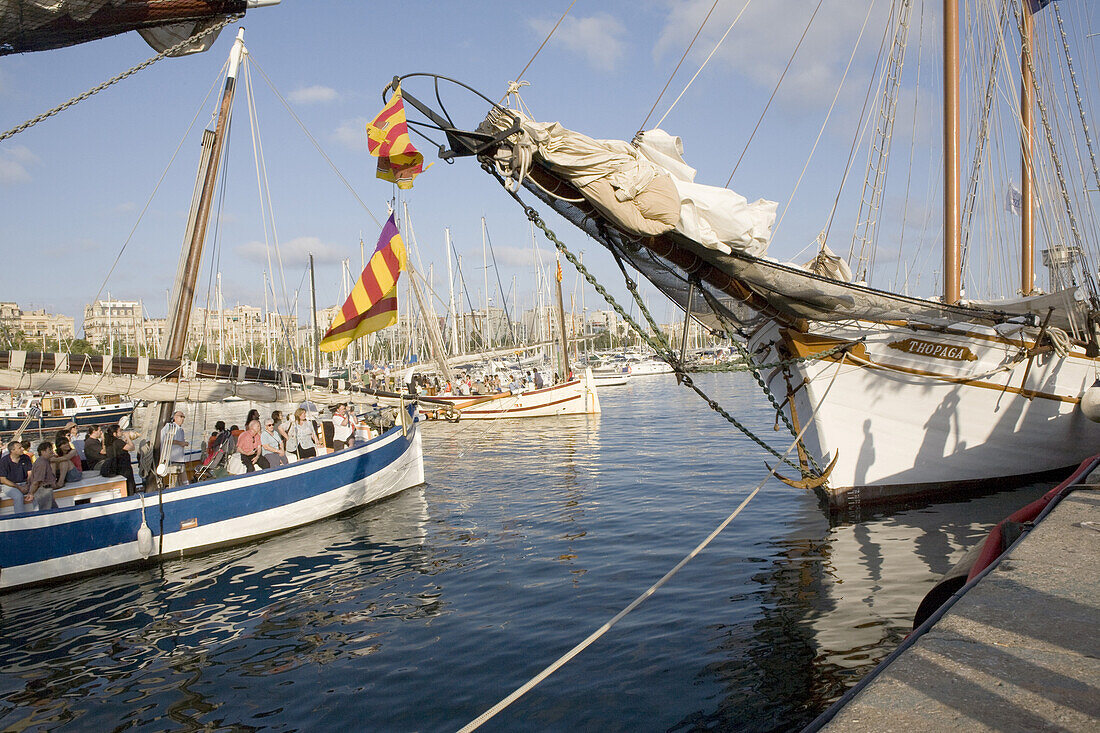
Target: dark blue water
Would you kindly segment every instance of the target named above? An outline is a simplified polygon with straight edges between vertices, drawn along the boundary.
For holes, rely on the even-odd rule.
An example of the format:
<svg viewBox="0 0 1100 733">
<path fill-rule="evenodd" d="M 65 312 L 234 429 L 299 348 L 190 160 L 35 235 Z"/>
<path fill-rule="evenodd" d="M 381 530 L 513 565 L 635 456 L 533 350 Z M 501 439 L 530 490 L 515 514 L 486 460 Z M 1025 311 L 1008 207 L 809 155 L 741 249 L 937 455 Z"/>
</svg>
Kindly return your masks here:
<svg viewBox="0 0 1100 733">
<path fill-rule="evenodd" d="M 765 474 L 763 454 L 666 374 L 603 391 L 601 417 L 425 425 L 426 484 L 364 510 L 240 548 L 0 597 L 0 728 L 23 730 L 317 730 L 446 731 L 463 726 L 595 630 L 667 571 L 724 519 Z M 773 481 L 702 555 L 594 645 L 486 725 L 484 730 L 795 730 L 819 713 L 900 642 L 923 593 L 995 522 L 1042 492 L 1041 486 L 964 502 L 918 505 L 856 518 L 829 519 L 812 496 Z M 698 383 L 753 428 L 785 449 L 751 379 L 729 374 L 699 376 Z"/>
</svg>

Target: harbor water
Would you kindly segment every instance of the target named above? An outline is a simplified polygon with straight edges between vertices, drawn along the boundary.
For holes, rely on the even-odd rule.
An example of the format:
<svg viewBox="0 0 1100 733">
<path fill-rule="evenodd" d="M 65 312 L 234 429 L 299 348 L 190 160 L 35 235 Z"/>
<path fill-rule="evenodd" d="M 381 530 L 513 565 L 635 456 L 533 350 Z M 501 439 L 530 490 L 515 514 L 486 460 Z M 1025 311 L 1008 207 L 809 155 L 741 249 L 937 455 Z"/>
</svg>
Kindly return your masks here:
<svg viewBox="0 0 1100 733">
<path fill-rule="evenodd" d="M 724 519 L 766 474 L 764 453 L 669 375 L 657 375 L 601 391 L 602 416 L 424 424 L 426 484 L 363 510 L 250 544 L 0 597 L 0 729 L 108 731 L 213 730 L 324 730 L 449 731 L 466 724 L 593 632 L 669 570 Z M 484 730 L 792 730 L 810 721 L 901 642 L 921 597 L 994 523 L 1043 492 L 1047 485 L 984 495 L 967 501 L 915 504 L 831 519 L 812 494 L 771 481 L 715 541 L 660 590 L 579 656 L 485 725 Z M 782 451 L 789 443 L 752 379 L 739 373 L 698 375 L 700 387 Z M 242 421 L 249 403 L 235 403 L 203 417 Z"/>
</svg>

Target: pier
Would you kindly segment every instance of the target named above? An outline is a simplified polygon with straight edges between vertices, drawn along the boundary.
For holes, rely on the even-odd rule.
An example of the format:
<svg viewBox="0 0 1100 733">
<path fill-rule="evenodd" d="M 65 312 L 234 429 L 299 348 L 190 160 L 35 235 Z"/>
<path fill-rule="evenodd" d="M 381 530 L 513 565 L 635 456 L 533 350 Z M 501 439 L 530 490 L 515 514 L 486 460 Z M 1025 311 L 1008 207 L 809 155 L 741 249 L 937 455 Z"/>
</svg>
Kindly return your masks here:
<svg viewBox="0 0 1100 733">
<path fill-rule="evenodd" d="M 1100 730 L 1100 641 L 1096 623 L 1100 618 L 1100 587 L 1097 570 L 1100 563 L 1100 478 L 1095 473 L 1083 488 L 1068 495 L 914 643 L 881 666 L 876 676 L 836 713 L 823 729 L 830 731 L 940 730 L 965 728 L 969 730 Z"/>
</svg>

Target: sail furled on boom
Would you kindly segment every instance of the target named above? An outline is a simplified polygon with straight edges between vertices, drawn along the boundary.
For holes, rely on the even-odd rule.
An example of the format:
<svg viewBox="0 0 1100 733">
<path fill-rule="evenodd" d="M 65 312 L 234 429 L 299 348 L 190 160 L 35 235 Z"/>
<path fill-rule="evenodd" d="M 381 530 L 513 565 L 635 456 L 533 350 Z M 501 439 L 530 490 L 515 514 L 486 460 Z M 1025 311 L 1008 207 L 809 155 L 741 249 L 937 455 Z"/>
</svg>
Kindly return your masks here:
<svg viewBox="0 0 1100 733">
<path fill-rule="evenodd" d="M 279 0 L 6 0 L 0 6 L 0 55 L 57 49 L 136 30 L 156 51 L 161 52 L 217 23 L 225 16 L 243 14 L 248 8 L 271 4 Z M 218 33 L 212 33 L 174 55 L 184 55 L 204 51 L 214 43 Z"/>
</svg>

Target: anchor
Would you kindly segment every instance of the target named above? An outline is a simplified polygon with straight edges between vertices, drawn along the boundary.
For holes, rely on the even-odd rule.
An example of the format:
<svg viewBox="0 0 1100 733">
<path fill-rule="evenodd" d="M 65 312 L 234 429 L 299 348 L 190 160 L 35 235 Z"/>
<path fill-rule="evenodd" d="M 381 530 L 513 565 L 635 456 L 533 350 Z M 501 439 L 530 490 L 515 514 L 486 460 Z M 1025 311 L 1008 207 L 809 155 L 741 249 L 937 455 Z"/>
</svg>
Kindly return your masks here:
<svg viewBox="0 0 1100 733">
<path fill-rule="evenodd" d="M 785 478 L 765 462 L 767 467 L 777 479 L 790 486 L 796 488 L 814 490 L 821 488 L 826 484 L 840 454 L 835 454 L 832 460 L 824 470 L 818 475 L 812 474 L 808 457 L 801 439 L 796 440 L 796 446 L 799 457 L 799 463 L 804 477 L 798 480 Z M 788 369 L 784 368 L 783 373 L 784 379 L 787 389 L 787 396 L 783 404 L 790 404 L 791 421 L 796 435 L 800 435 L 802 431 L 795 402 L 793 398 L 795 392 L 791 386 Z"/>
</svg>

